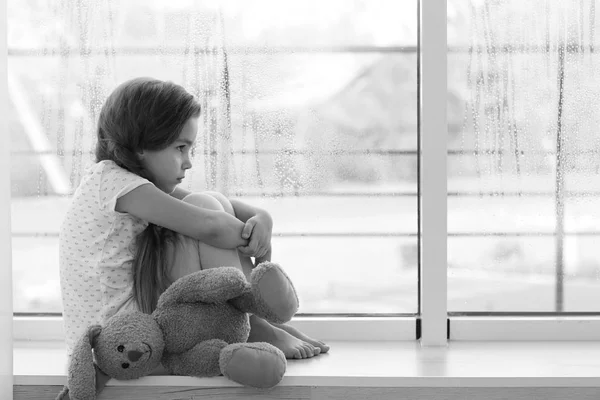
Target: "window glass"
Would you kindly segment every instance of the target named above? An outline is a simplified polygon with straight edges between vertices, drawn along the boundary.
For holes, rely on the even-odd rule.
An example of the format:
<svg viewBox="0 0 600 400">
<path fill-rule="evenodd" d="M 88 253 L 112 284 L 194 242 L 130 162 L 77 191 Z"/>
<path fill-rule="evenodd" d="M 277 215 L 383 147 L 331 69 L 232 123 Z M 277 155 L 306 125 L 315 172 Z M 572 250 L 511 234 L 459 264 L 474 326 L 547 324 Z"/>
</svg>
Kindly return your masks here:
<svg viewBox="0 0 600 400">
<path fill-rule="evenodd" d="M 96 119 L 105 98 L 116 85 L 135 76 L 150 76 L 177 82 L 199 97 L 203 105 L 202 128 L 194 152 L 194 166 L 182 185 L 190 190 L 216 190 L 269 210 L 274 217 L 273 260 L 285 267 L 300 292 L 302 313 L 417 313 L 417 56 L 417 1 L 408 1 L 207 1 L 177 0 L 150 2 L 141 0 L 61 1 L 49 2 L 9 0 L 8 12 L 13 249 L 15 312 L 61 312 L 58 272 L 58 228 L 83 172 L 93 161 Z"/>
<path fill-rule="evenodd" d="M 515 0 L 466 1 L 455 0 L 448 3 L 448 109 L 449 131 L 448 176 L 448 245 L 449 311 L 457 312 L 597 312 L 600 298 L 600 254 L 597 250 L 599 207 L 600 136 L 598 130 L 600 119 L 600 60 L 597 54 L 599 40 L 596 31 L 597 10 L 600 4 L 597 0 L 524 2 Z"/>
</svg>

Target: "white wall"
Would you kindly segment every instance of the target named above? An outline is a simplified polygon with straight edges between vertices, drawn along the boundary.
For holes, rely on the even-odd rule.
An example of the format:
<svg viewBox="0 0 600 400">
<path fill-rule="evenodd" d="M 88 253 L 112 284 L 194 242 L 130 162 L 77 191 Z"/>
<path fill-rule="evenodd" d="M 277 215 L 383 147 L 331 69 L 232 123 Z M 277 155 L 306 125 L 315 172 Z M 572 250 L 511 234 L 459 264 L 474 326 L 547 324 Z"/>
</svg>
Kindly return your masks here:
<svg viewBox="0 0 600 400">
<path fill-rule="evenodd" d="M 7 83 L 7 17 L 7 11 L 6 0 L 0 0 L 0 399 L 7 400 L 13 400 L 13 378 L 12 371 L 13 367 L 12 352 L 12 278 L 10 224 L 10 168 L 9 139 L 7 117 L 8 112 Z"/>
</svg>

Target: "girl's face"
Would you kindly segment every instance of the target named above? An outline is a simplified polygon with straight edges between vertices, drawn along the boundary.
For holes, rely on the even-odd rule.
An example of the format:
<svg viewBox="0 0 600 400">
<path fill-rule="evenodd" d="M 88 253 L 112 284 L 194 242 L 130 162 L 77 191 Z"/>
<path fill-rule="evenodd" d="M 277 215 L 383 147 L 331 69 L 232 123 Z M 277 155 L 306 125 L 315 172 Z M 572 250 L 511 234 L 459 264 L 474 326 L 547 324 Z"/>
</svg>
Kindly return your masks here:
<svg viewBox="0 0 600 400">
<path fill-rule="evenodd" d="M 167 193 L 172 193 L 176 186 L 181 183 L 185 175 L 185 171 L 191 168 L 190 151 L 196 139 L 198 128 L 198 118 L 190 118 L 185 124 L 177 140 L 163 150 L 155 151 L 145 150 L 140 153 L 141 161 L 145 169 L 149 172 L 152 182 L 161 190 Z"/>
</svg>

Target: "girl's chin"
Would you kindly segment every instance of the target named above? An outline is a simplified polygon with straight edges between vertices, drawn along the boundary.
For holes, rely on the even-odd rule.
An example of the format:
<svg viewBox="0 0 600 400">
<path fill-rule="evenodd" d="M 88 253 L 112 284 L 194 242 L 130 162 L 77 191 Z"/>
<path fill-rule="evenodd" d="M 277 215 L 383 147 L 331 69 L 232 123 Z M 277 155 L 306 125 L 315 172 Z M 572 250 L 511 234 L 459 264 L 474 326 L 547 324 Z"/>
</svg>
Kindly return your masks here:
<svg viewBox="0 0 600 400">
<path fill-rule="evenodd" d="M 176 183 L 175 185 L 161 186 L 160 185 L 159 189 L 168 194 L 170 194 L 175 190 L 178 185 Z"/>
</svg>

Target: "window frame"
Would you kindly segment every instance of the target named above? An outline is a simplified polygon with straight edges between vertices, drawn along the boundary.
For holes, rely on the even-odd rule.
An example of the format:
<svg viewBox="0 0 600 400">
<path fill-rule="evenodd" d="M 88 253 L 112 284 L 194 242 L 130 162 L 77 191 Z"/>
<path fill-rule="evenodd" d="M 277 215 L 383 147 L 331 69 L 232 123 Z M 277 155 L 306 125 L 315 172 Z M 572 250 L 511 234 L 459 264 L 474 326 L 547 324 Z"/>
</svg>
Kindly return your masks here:
<svg viewBox="0 0 600 400">
<path fill-rule="evenodd" d="M 299 329 L 307 335 L 327 341 L 414 341 L 417 336 L 417 318 L 413 316 L 397 316 L 393 317 L 381 316 L 367 316 L 363 317 L 345 316 L 300 316 L 294 318 L 289 324 Z M 18 315 L 13 317 L 13 339 L 21 341 L 64 341 L 63 318 L 59 316 L 22 316 Z"/>
<path fill-rule="evenodd" d="M 600 330 L 600 317 L 593 315 L 500 315 L 480 316 L 467 314 L 462 316 L 449 316 L 449 340 L 454 341 L 598 341 Z"/>
<path fill-rule="evenodd" d="M 0 2 L 0 58 L 0 75 L 4 77 L 0 82 L 0 108 L 0 207 L 1 211 L 0 222 L 0 267 L 0 306 L 0 352 L 2 356 L 0 362 L 0 398 L 12 398 L 13 392 L 12 382 L 13 362 L 12 342 L 13 338 L 13 322 L 12 287 L 11 240 L 10 173 L 10 142 L 8 133 L 8 122 L 7 118 L 8 98 L 6 94 L 8 89 L 7 74 L 7 2 Z"/>
<path fill-rule="evenodd" d="M 420 0 L 418 7 L 418 70 L 417 74 L 418 96 L 418 109 L 419 197 L 419 277 L 420 313 L 422 320 L 422 331 L 421 346 L 446 346 L 447 336 L 447 162 L 447 117 L 446 112 L 447 94 L 447 0 Z"/>
<path fill-rule="evenodd" d="M 446 113 L 447 83 L 447 0 L 418 0 L 418 94 L 419 212 L 419 308 L 417 316 L 368 317 L 352 316 L 319 317 L 305 316 L 294 318 L 292 324 L 315 336 L 328 340 L 418 340 L 423 347 L 446 345 L 449 340 L 596 340 L 600 333 L 600 315 L 498 315 L 483 316 L 448 313 L 447 296 L 447 145 L 448 130 Z M 14 315 L 13 320 L 13 340 L 63 340 L 62 316 L 24 316 Z M 0 168 L 0 188 L 2 205 L 10 209 L 10 184 L 10 168 Z M 0 115 L 7 115 L 8 95 L 6 89 L 1 94 Z M 1 237 L 4 259 L 10 259 L 10 234 L 8 238 Z M 7 64 L 7 52 L 3 51 L 1 62 L 5 71 Z M 6 14 L 0 22 L 6 30 Z M 9 151 L 7 146 L 1 146 L 5 153 Z M 10 278 L 11 265 L 9 260 L 8 274 Z M 9 254 L 5 254 L 6 242 Z"/>
</svg>

